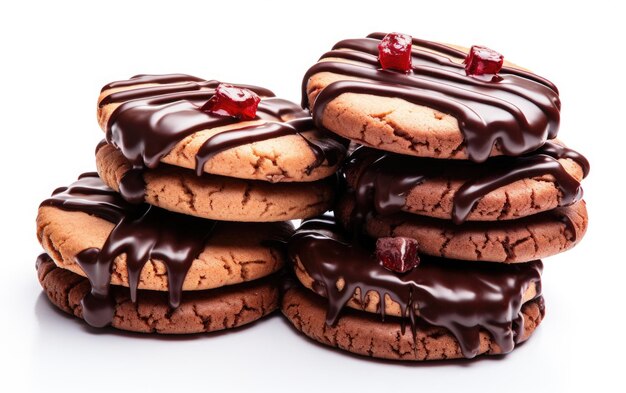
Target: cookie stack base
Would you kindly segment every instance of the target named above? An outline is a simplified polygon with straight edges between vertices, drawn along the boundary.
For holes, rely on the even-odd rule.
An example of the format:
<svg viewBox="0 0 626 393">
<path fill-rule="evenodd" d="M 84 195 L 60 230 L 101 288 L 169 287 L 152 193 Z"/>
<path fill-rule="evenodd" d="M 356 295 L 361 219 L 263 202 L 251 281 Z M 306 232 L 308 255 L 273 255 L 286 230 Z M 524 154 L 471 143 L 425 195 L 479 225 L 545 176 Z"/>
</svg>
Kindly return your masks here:
<svg viewBox="0 0 626 393">
<path fill-rule="evenodd" d="M 325 299 L 302 287 L 291 287 L 284 295 L 281 308 L 283 313 L 294 326 L 298 330 L 310 338 L 323 344 L 345 350 L 360 355 L 393 360 L 414 361 L 455 359 L 464 357 L 457 341 L 452 334 L 445 329 L 431 326 L 418 328 L 415 337 L 408 326 L 403 335 L 399 319 L 389 318 L 382 323 L 378 315 L 347 309 L 335 326 L 327 326 L 326 321 L 326 312 Z M 543 301 L 540 297 L 524 304 L 521 312 L 524 318 L 524 328 L 520 342 L 527 340 L 541 322 L 544 314 Z M 495 355 L 501 353 L 500 348 L 493 341 L 487 332 L 483 331 L 480 334 L 480 344 L 478 355 L 484 354 Z"/>
<path fill-rule="evenodd" d="M 203 333 L 238 327 L 252 322 L 276 310 L 279 302 L 279 290 L 274 277 L 269 277 L 251 282 L 209 290 L 184 292 L 182 302 L 178 308 L 172 310 L 168 304 L 167 292 L 139 290 L 137 304 L 131 302 L 128 288 L 116 286 L 111 287 L 115 304 L 115 315 L 111 326 L 117 329 L 144 333 L 177 334 Z M 90 289 L 89 281 L 84 277 L 57 267 L 49 257 L 40 257 L 36 266 L 39 280 L 50 301 L 63 311 L 83 319 L 81 301 Z"/>
</svg>

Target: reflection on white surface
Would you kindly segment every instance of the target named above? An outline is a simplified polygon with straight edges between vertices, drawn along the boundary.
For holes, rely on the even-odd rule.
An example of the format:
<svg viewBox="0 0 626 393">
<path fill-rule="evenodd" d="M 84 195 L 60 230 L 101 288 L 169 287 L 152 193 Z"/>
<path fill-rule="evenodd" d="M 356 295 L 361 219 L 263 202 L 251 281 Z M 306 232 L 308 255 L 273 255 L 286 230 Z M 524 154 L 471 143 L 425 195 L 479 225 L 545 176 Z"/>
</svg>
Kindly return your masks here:
<svg viewBox="0 0 626 393">
<path fill-rule="evenodd" d="M 317 392 L 327 381 L 349 381 L 352 377 L 359 381 L 363 376 L 383 373 L 384 378 L 373 378 L 367 383 L 369 388 L 385 391 L 395 384 L 402 385 L 410 372 L 410 380 L 429 386 L 440 386 L 465 392 L 484 391 L 480 385 L 468 386 L 464 378 L 445 378 L 452 373 L 472 373 L 474 378 L 487 378 L 495 383 L 508 384 L 511 377 L 518 375 L 521 367 L 527 372 L 544 373 L 549 372 L 534 360 L 538 356 L 542 356 L 543 328 L 538 329 L 531 341 L 521 346 L 508 356 L 484 357 L 469 362 L 461 360 L 425 363 L 408 363 L 370 359 L 326 347 L 301 336 L 279 313 L 246 327 L 231 331 L 185 336 L 159 336 L 121 332 L 114 329 L 92 329 L 81 321 L 57 310 L 41 292 L 36 298 L 33 309 L 37 327 L 31 369 L 37 378 L 33 380 L 35 390 L 44 389 L 52 383 L 61 385 L 67 381 L 68 364 L 71 370 L 73 385 L 90 386 L 89 392 L 109 391 L 110 387 L 105 381 L 115 384 L 115 378 L 121 378 L 129 388 L 165 390 L 192 387 L 197 384 L 229 388 L 229 384 L 236 383 L 238 388 L 250 391 L 275 384 L 274 378 L 284 387 L 310 380 L 296 389 L 302 392 Z M 350 384 L 342 383 L 348 389 Z"/>
</svg>

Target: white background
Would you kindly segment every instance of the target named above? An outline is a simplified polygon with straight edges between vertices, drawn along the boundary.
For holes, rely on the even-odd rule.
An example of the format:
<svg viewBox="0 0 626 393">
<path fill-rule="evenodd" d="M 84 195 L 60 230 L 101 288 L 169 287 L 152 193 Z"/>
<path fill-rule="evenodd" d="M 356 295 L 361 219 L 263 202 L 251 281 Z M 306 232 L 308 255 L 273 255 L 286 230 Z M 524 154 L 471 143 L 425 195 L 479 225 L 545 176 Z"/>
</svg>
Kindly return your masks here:
<svg viewBox="0 0 626 393">
<path fill-rule="evenodd" d="M 625 97 L 624 14 L 601 1 L 556 6 L 549 2 L 466 1 L 457 6 L 443 1 L 360 1 L 352 6 L 339 1 L 274 4 L 269 1 L 205 1 L 194 4 L 179 0 L 165 4 L 106 1 L 71 4 L 60 0 L 43 2 L 2 2 L 0 9 L 0 170 L 2 174 L 0 229 L 0 317 L 0 384 L 2 391 L 217 391 L 369 391 L 381 393 L 400 391 L 524 392 L 590 390 L 623 392 L 626 259 L 624 255 L 624 195 Z M 561 139 L 586 154 L 592 164 L 591 174 L 584 184 L 590 217 L 589 231 L 582 244 L 567 253 L 547 259 L 544 279 L 547 319 L 530 341 L 503 359 L 406 365 L 359 358 L 319 346 L 300 336 L 277 315 L 236 332 L 180 338 L 161 338 L 92 330 L 52 308 L 42 294 L 33 268 L 38 252 L 34 221 L 38 204 L 57 186 L 69 184 L 81 172 L 94 169 L 93 149 L 102 136 L 95 119 L 96 99 L 101 85 L 136 74 L 181 72 L 208 78 L 267 86 L 283 97 L 298 101 L 302 74 L 339 39 L 361 37 L 372 31 L 400 31 L 419 37 L 464 45 L 483 44 L 502 52 L 506 58 L 547 77 L 558 85 L 563 103 Z"/>
</svg>

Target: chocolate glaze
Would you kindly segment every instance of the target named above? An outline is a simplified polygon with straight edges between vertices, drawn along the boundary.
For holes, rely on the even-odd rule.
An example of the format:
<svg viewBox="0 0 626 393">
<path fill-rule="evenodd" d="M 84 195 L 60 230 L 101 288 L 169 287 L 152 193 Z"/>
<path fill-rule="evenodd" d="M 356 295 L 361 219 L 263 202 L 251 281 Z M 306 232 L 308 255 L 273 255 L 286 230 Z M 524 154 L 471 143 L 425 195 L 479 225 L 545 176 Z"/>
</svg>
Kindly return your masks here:
<svg viewBox="0 0 626 393">
<path fill-rule="evenodd" d="M 40 206 L 50 206 L 70 211 L 81 211 L 98 217 L 113 223 L 119 222 L 133 207 L 128 203 L 117 193 L 102 182 L 96 172 L 88 172 L 80 175 L 78 181 L 73 183 L 68 187 L 62 187 L 58 188 L 53 192 L 51 197 L 43 201 Z"/>
<path fill-rule="evenodd" d="M 203 249 L 216 224 L 214 221 L 174 213 L 144 204 L 140 205 L 132 205 L 120 198 L 118 194 L 103 184 L 94 173 L 84 174 L 69 187 L 64 187 L 56 190 L 51 198 L 43 202 L 41 206 L 52 206 L 65 210 L 82 212 L 95 215 L 116 224 L 101 249 L 91 248 L 81 251 L 75 259 L 85 273 L 91 284 L 91 291 L 82 301 L 84 319 L 93 326 L 102 327 L 111 323 L 113 316 L 113 302 L 110 295 L 110 280 L 114 261 L 120 254 L 125 254 L 129 280 L 129 286 L 132 302 L 136 301 L 140 274 L 145 264 L 150 260 L 160 260 L 166 267 L 168 279 L 169 299 L 171 307 L 177 307 L 181 299 L 183 281 L 193 261 Z"/>
<path fill-rule="evenodd" d="M 133 170 L 121 179 L 120 191 L 127 200 L 136 203 L 142 202 L 145 186 L 142 175 L 143 169 L 157 167 L 161 159 L 171 151 L 180 141 L 198 131 L 242 123 L 241 127 L 222 132 L 211 137 L 201 146 L 196 157 L 196 174 L 201 175 L 204 170 L 204 164 L 214 155 L 229 148 L 285 135 L 299 135 L 306 140 L 316 158 L 311 170 L 326 161 L 332 166 L 345 156 L 345 145 L 337 136 L 334 143 L 319 143 L 303 136 L 302 132 L 315 129 L 308 113 L 289 101 L 276 98 L 270 90 L 248 85 L 237 85 L 254 91 L 264 97 L 257 108 L 257 120 L 266 120 L 264 124 L 250 125 L 235 118 L 204 112 L 200 109 L 214 94 L 219 81 L 202 81 L 197 78 L 176 74 L 157 76 L 141 76 L 107 85 L 104 89 L 132 86 L 143 83 L 161 83 L 162 85 L 135 88 L 110 94 L 102 99 L 99 106 L 122 103 L 112 112 L 107 125 L 106 140 L 120 150 L 133 166 Z M 324 132 L 317 130 L 317 138 Z"/>
<path fill-rule="evenodd" d="M 122 88 L 132 86 L 139 84 L 166 84 L 171 83 L 194 82 L 204 82 L 203 79 L 184 74 L 170 74 L 158 75 L 140 74 L 129 78 L 131 79 L 112 82 L 104 86 L 101 90 L 101 92 L 109 89 L 118 88 Z"/>
<path fill-rule="evenodd" d="M 493 157 L 484 163 L 478 164 L 466 161 L 419 158 L 384 152 L 364 147 L 360 147 L 352 153 L 346 165 L 346 171 L 359 171 L 354 189 L 356 199 L 355 222 L 361 222 L 370 211 L 375 210 L 378 214 L 387 215 L 398 212 L 404 207 L 407 195 L 412 188 L 429 178 L 450 178 L 450 176 L 460 175 L 468 180 L 458 189 L 453 198 L 452 220 L 457 224 L 463 223 L 479 200 L 487 194 L 499 188 L 519 180 L 544 175 L 552 175 L 561 193 L 559 206 L 567 206 L 579 201 L 583 194 L 580 183 L 565 170 L 558 160 L 562 158 L 572 158 L 583 170 L 585 177 L 589 171 L 589 163 L 583 156 L 573 150 L 550 141 L 535 152 L 519 157 Z"/>
<path fill-rule="evenodd" d="M 332 216 L 326 216 L 305 221 L 289 241 L 288 250 L 290 258 L 295 264 L 298 260 L 314 281 L 313 289 L 328 300 L 327 324 L 332 325 L 337 322 L 343 309 L 355 293 L 356 289 L 360 290 L 362 305 L 368 292 L 376 292 L 381 300 L 379 311 L 383 319 L 385 315 L 385 294 L 400 305 L 404 321 L 409 320 L 414 334 L 419 318 L 431 325 L 446 328 L 457 338 L 464 356 L 470 358 L 476 356 L 479 346 L 479 333 L 482 328 L 491 334 L 504 353 L 510 352 L 521 337 L 524 321 L 521 311 L 523 295 L 532 283 L 536 285 L 538 298 L 541 294 L 540 277 L 543 265 L 539 260 L 523 264 L 512 265 L 472 263 L 423 256 L 419 267 L 403 274 L 394 273 L 384 268 L 375 258 L 372 239 L 352 241 L 350 236 L 342 232 Z M 338 291 L 336 284 L 340 277 L 345 283 L 343 289 Z"/>
<path fill-rule="evenodd" d="M 35 269 L 37 270 L 39 269 L 41 264 L 49 262 L 52 262 L 52 260 L 50 256 L 46 253 L 42 253 L 36 258 Z"/>
<path fill-rule="evenodd" d="M 556 87 L 545 79 L 531 73 L 505 66 L 498 75 L 466 76 L 463 64 L 454 63 L 451 58 L 464 59 L 466 54 L 448 46 L 413 38 L 412 60 L 413 68 L 408 74 L 379 68 L 377 46 L 385 33 L 374 33 L 364 39 L 349 39 L 337 43 L 332 50 L 323 55 L 322 59 L 335 58 L 360 62 L 356 64 L 332 60 L 319 62 L 308 70 L 302 82 L 302 106 L 310 108 L 317 125 L 321 128 L 323 112 L 329 103 L 343 93 L 369 94 L 388 97 L 400 98 L 413 103 L 430 107 L 453 116 L 459 121 L 459 128 L 463 134 L 469 158 L 477 162 L 484 162 L 496 144 L 505 155 L 517 156 L 537 149 L 548 139 L 556 138 L 560 117 L 560 101 Z M 359 79 L 338 81 L 330 84 L 320 92 L 313 104 L 308 102 L 307 85 L 311 76 L 321 72 L 329 72 Z"/>
</svg>

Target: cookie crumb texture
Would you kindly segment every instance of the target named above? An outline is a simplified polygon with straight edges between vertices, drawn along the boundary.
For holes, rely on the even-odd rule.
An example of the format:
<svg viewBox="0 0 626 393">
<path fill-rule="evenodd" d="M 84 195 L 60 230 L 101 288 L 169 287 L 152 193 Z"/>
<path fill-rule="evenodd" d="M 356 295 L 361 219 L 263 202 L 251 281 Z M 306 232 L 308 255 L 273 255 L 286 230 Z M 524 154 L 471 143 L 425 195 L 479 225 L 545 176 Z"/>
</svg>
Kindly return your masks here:
<svg viewBox="0 0 626 393">
<path fill-rule="evenodd" d="M 445 329 L 436 327 L 419 328 L 414 339 L 409 327 L 402 335 L 400 323 L 392 321 L 381 322 L 377 316 L 356 312 L 347 313 L 341 317 L 335 326 L 326 326 L 324 299 L 300 288 L 291 288 L 284 296 L 282 303 L 282 311 L 295 328 L 310 338 L 323 344 L 365 356 L 387 359 L 409 361 L 440 360 L 463 358 L 460 346 L 452 334 Z M 522 308 L 524 319 L 524 328 L 520 342 L 527 340 L 542 321 L 542 302 L 538 299 L 526 303 Z M 481 331 L 478 355 L 486 354 L 491 355 L 501 354 L 501 350 L 486 331 Z"/>
<path fill-rule="evenodd" d="M 549 174 L 515 181 L 498 188 L 480 198 L 467 216 L 467 221 L 491 221 L 514 220 L 560 207 L 563 195 L 554 176 Z M 404 205 L 401 210 L 409 213 L 447 220 L 452 219 L 454 206 L 454 198 L 457 193 L 466 182 L 475 180 L 462 171 L 458 172 L 449 171 L 443 176 L 427 177 L 407 191 Z M 351 188 L 356 189 L 359 178 L 366 169 L 363 164 L 369 164 L 366 160 L 359 164 L 346 165 L 344 169 L 347 182 Z M 565 171 L 580 183 L 584 176 L 583 168 L 574 160 L 569 158 L 557 159 Z M 415 161 L 415 165 L 431 165 L 428 161 Z"/>
<path fill-rule="evenodd" d="M 405 213 L 395 214 L 387 217 L 377 216 L 367 218 L 363 228 L 371 237 L 400 236 L 413 238 L 418 241 L 424 254 L 452 259 L 509 263 L 521 263 L 558 254 L 574 247 L 585 235 L 588 223 L 588 219 L 585 200 L 581 200 L 573 205 L 556 209 L 519 219 L 496 222 L 467 222 L 460 226 L 447 221 Z M 350 227 L 354 201 L 349 196 L 341 199 L 336 208 L 335 213 L 344 226 Z"/>
<path fill-rule="evenodd" d="M 205 291 L 185 292 L 180 306 L 175 309 L 168 307 L 167 293 L 152 291 L 139 291 L 137 305 L 131 302 L 128 288 L 114 286 L 112 291 L 115 304 L 115 315 L 111 326 L 121 330 L 145 333 L 184 334 L 209 332 L 233 328 L 247 324 L 273 312 L 278 308 L 279 296 L 278 285 L 270 278 L 249 283 Z M 64 269 L 58 268 L 51 260 L 41 262 L 37 267 L 38 278 L 49 300 L 56 306 L 67 313 L 82 319 L 82 308 L 80 302 L 90 289 L 88 279 Z"/>
<path fill-rule="evenodd" d="M 271 222 L 312 217 L 322 213 L 330 208 L 334 197 L 333 183 L 328 180 L 303 183 L 270 183 L 261 181 L 247 180 L 206 174 L 201 177 L 196 176 L 191 170 L 169 166 L 161 166 L 157 169 L 144 171 L 145 192 L 144 201 L 170 211 L 204 218 L 227 221 L 254 222 Z M 104 145 L 96 152 L 96 162 L 99 175 L 105 184 L 118 192 L 123 177 L 131 170 L 131 165 L 116 148 L 110 145 Z"/>
</svg>

